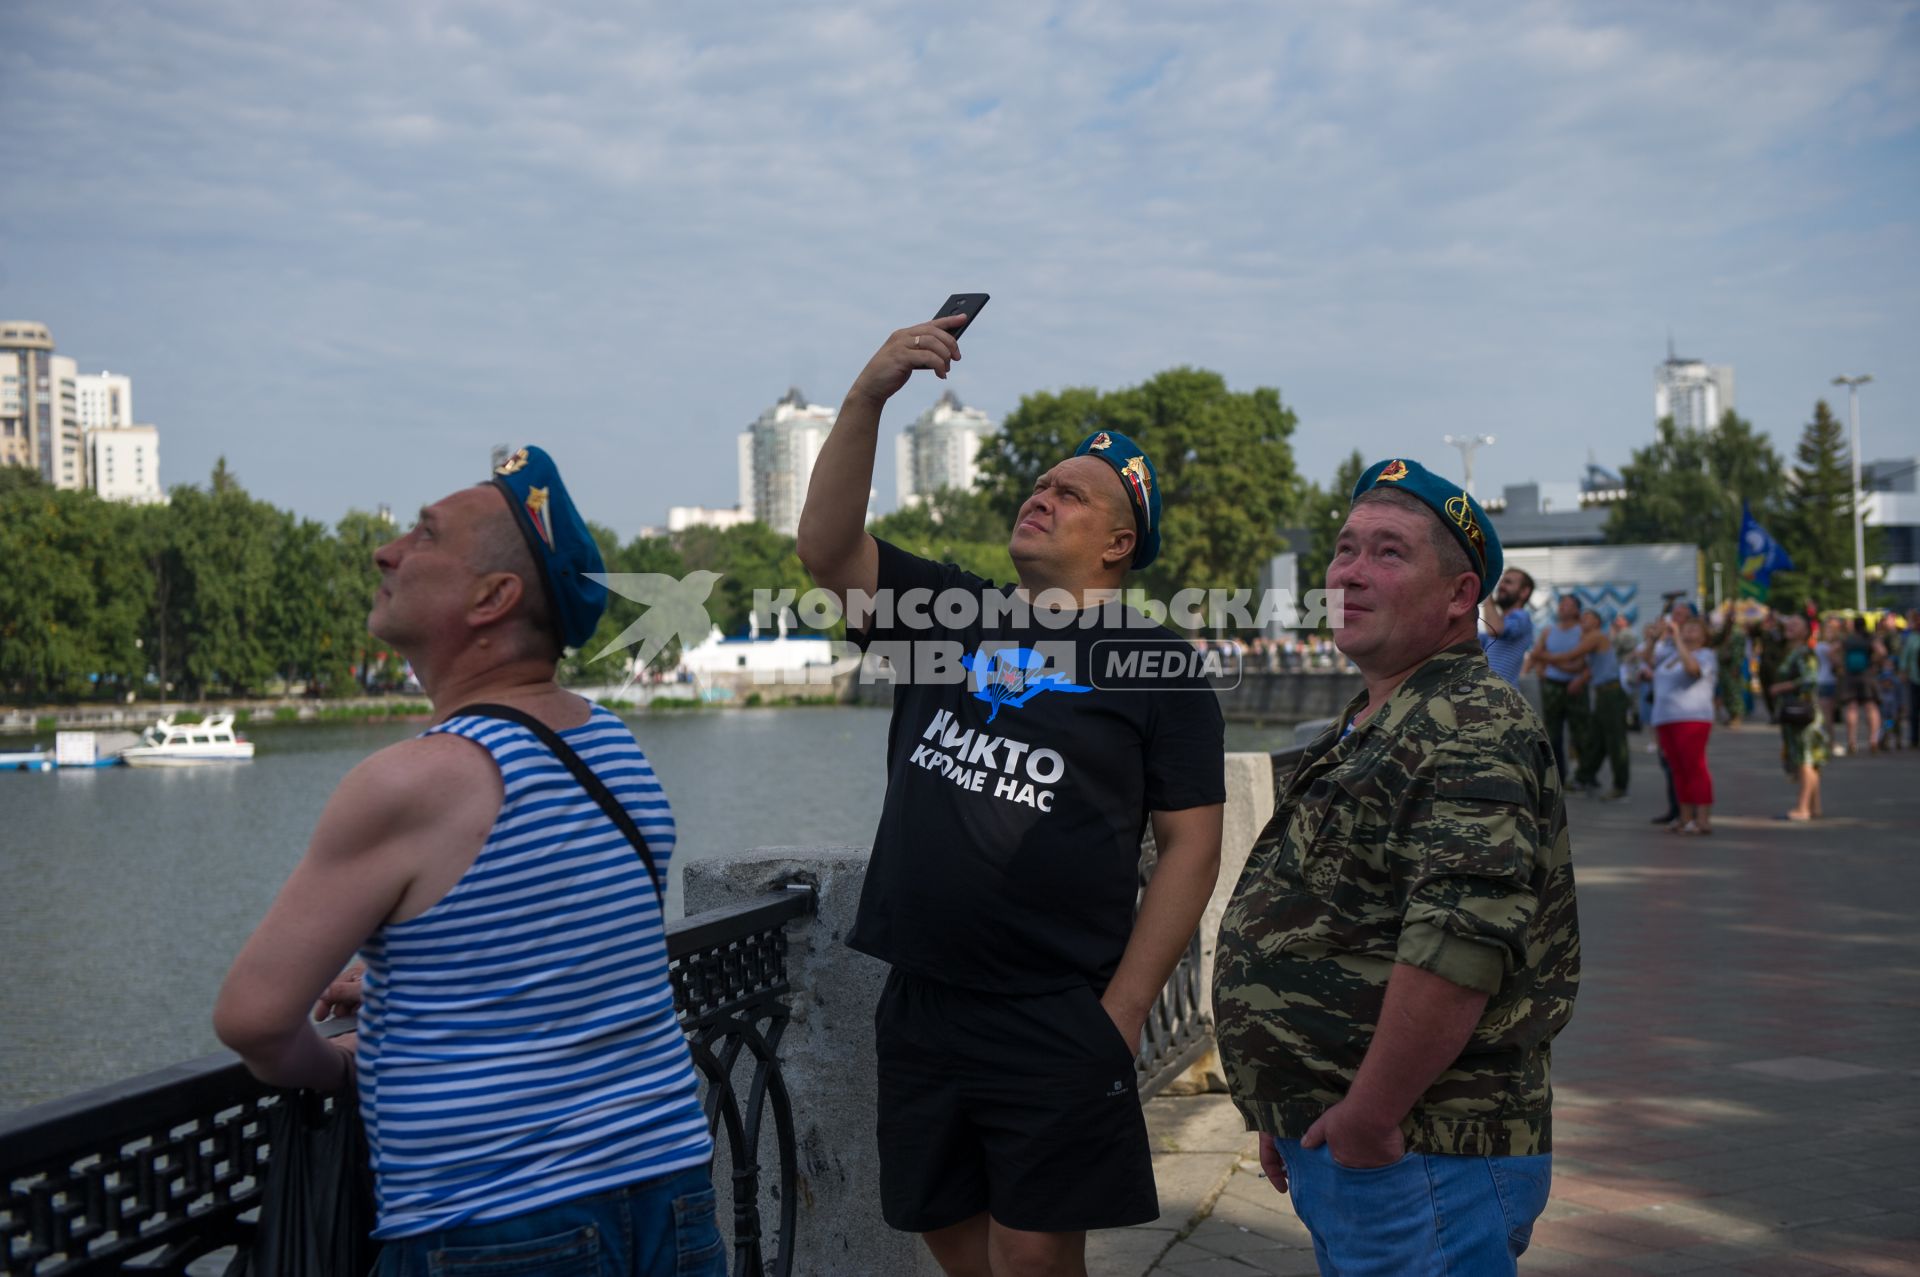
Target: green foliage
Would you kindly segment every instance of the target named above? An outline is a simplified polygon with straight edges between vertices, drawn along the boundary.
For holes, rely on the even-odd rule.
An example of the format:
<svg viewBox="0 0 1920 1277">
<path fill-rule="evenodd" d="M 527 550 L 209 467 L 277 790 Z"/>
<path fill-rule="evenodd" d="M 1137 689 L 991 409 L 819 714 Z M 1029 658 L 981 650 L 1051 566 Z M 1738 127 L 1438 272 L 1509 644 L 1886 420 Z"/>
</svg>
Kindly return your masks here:
<svg viewBox="0 0 1920 1277">
<path fill-rule="evenodd" d="M 1699 546 L 1708 563 L 1721 562 L 1730 589 L 1738 571 L 1738 540 L 1743 499 L 1757 520 L 1770 529 L 1779 526 L 1786 485 L 1781 461 L 1770 441 L 1756 432 L 1750 423 L 1729 410 L 1714 431 L 1682 431 L 1667 417 L 1658 422 L 1655 442 L 1635 451 L 1621 473 L 1629 496 L 1611 510 L 1604 532 L 1610 543 L 1685 542 Z"/>
<path fill-rule="evenodd" d="M 946 488 L 935 493 L 924 503 L 904 508 L 875 520 L 869 528 L 871 534 L 920 557 L 954 564 L 987 580 L 1005 583 L 1015 579 L 1015 570 L 1007 551 L 1011 522 L 992 498 L 981 492 Z"/>
<path fill-rule="evenodd" d="M 1162 551 L 1159 560 L 1128 583 L 1164 599 L 1180 588 L 1253 588 L 1268 560 L 1284 546 L 1278 530 L 1295 508 L 1302 492 L 1288 441 L 1298 421 L 1273 388 L 1231 392 L 1217 372 L 1181 367 L 1162 372 L 1141 385 L 1109 392 L 1078 388 L 1027 395 L 981 452 L 985 491 L 1007 530 L 1036 478 L 1096 429 L 1123 431 L 1150 454 L 1159 473 L 1163 501 Z"/>
<path fill-rule="evenodd" d="M 1855 503 L 1846 428 L 1823 399 L 1816 403 L 1813 419 L 1807 423 L 1800 438 L 1780 529 L 1774 533 L 1795 563 L 1793 569 L 1774 575 L 1772 596 L 1777 605 L 1799 606 L 1809 600 L 1822 610 L 1851 607 L 1857 598 L 1853 581 Z M 1866 558 L 1869 565 L 1881 559 L 1876 529 L 1869 529 Z"/>
<path fill-rule="evenodd" d="M 0 467 L 0 693 L 24 701 L 148 695 L 241 695 L 296 683 L 332 697 L 399 683 L 400 657 L 366 632 L 365 621 L 380 579 L 373 553 L 400 532 L 386 519 L 354 510 L 331 529 L 251 498 L 222 458 L 204 486 L 177 486 L 164 506 L 130 507 L 50 487 L 30 470 Z M 1165 504 L 1162 560 L 1132 583 L 1164 598 L 1181 587 L 1251 586 L 1282 542 L 1278 531 L 1302 494 L 1288 442 L 1296 420 L 1272 388 L 1233 393 L 1216 373 L 1179 367 L 1122 391 L 1080 389 L 1028 396 L 982 456 L 988 484 L 981 493 L 948 492 L 875 523 L 875 532 L 915 553 L 950 561 L 991 580 L 1010 581 L 1015 574 L 1005 547 L 1015 512 L 1037 476 L 1095 428 L 1123 430 L 1151 451 L 1159 471 Z M 620 543 L 610 529 L 594 527 L 610 572 L 683 576 L 695 568 L 721 573 L 707 607 L 723 633 L 745 632 L 756 591 L 804 593 L 813 587 L 788 538 L 758 523 Z M 563 678 L 602 678 L 587 662 L 641 614 L 645 605 L 616 596 L 593 638 L 561 667 Z M 424 712 L 426 706 L 405 705 L 389 712 Z M 701 707 L 662 699 L 661 708 Z"/>
<path fill-rule="evenodd" d="M 206 491 L 187 485 L 175 489 L 167 509 L 169 542 L 180 575 L 169 605 L 179 625 L 181 682 L 191 698 L 214 688 L 241 695 L 262 685 L 277 670 L 273 644 L 276 616 L 277 552 L 287 539 L 292 517 L 248 496 L 220 459 Z"/>
<path fill-rule="evenodd" d="M 687 571 L 708 570 L 723 574 L 707 603 L 708 613 L 725 635 L 744 633 L 748 628 L 755 590 L 779 591 L 792 589 L 797 597 L 812 588 L 812 582 L 795 553 L 795 541 L 756 521 L 724 529 L 693 527 L 679 533 L 674 543 Z"/>
<path fill-rule="evenodd" d="M 166 505 L 128 507 L 85 492 L 57 491 L 26 472 L 0 468 L 0 558 L 10 566 L 0 581 L 0 692 L 26 701 L 178 690 L 192 697 L 255 692 L 272 683 L 304 681 L 334 695 L 358 694 L 354 670 L 375 663 L 397 680 L 399 662 L 367 636 L 364 623 L 379 579 L 372 552 L 395 534 L 389 521 L 351 512 L 335 531 L 250 498 L 222 460 L 205 487 L 177 486 Z"/>
<path fill-rule="evenodd" d="M 618 654 L 610 654 L 605 661 L 594 661 L 635 620 L 645 612 L 645 605 L 610 591 L 607 609 L 591 638 L 562 661 L 559 675 L 564 682 L 616 681 L 624 677 L 625 665 Z M 686 566 L 667 538 L 637 537 L 622 547 L 614 530 L 590 521 L 589 529 L 598 545 L 608 574 L 655 573 L 677 577 L 685 575 Z M 677 639 L 655 660 L 669 668 L 679 659 Z"/>
<path fill-rule="evenodd" d="M 134 510 L 104 502 L 90 493 L 57 490 L 36 480 L 29 482 L 10 481 L 0 493 L 0 560 L 7 568 L 0 576 L 0 686 L 17 689 L 24 699 L 71 699 L 97 690 L 115 690 L 137 683 L 146 666 L 140 647 L 141 627 L 151 590 L 138 565 L 124 553 L 124 544 L 136 522 Z"/>
<path fill-rule="evenodd" d="M 1356 450 L 1340 463 L 1331 484 L 1324 488 L 1316 483 L 1309 483 L 1300 504 L 1299 525 L 1307 529 L 1308 539 L 1306 544 L 1293 547 L 1298 555 L 1297 581 L 1300 591 L 1324 588 L 1326 572 L 1333 556 L 1335 542 L 1350 507 L 1350 494 L 1368 464 L 1360 451 Z"/>
</svg>

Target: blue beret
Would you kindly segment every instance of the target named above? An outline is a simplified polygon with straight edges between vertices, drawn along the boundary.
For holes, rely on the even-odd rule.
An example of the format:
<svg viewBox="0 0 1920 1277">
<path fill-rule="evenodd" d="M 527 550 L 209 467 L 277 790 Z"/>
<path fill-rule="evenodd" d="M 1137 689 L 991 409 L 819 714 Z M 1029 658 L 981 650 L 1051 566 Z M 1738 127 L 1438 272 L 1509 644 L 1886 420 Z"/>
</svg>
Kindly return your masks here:
<svg viewBox="0 0 1920 1277">
<path fill-rule="evenodd" d="M 543 449 L 529 446 L 521 448 L 495 469 L 492 484 L 503 493 L 539 570 L 557 635 L 565 648 L 579 648 L 591 637 L 605 609 L 608 590 L 593 577 L 604 572 L 603 558 L 584 520 L 571 499 L 551 458 Z"/>
<path fill-rule="evenodd" d="M 1353 489 L 1350 501 L 1356 501 L 1369 490 L 1384 486 L 1407 492 L 1432 509 L 1461 545 L 1481 583 L 1479 599 L 1483 602 L 1492 592 L 1505 569 L 1502 545 L 1481 504 L 1457 485 L 1439 477 L 1418 462 L 1396 459 L 1377 463 L 1364 472 Z"/>
<path fill-rule="evenodd" d="M 1074 456 L 1096 456 L 1111 465 L 1119 476 L 1127 492 L 1135 515 L 1137 542 L 1131 566 L 1136 569 L 1145 568 L 1157 557 L 1160 547 L 1161 499 L 1156 469 L 1145 453 L 1125 435 L 1115 431 L 1100 431 L 1088 436 L 1074 450 Z"/>
</svg>

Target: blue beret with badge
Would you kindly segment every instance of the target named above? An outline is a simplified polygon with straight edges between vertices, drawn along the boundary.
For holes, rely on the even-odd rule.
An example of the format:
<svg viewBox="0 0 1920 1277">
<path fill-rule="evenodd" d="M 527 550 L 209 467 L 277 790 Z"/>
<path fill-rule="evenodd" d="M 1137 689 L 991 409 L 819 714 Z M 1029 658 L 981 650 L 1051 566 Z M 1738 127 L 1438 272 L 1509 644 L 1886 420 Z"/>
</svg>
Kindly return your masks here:
<svg viewBox="0 0 1920 1277">
<path fill-rule="evenodd" d="M 1377 463 L 1362 473 L 1351 494 L 1350 503 L 1376 487 L 1402 490 L 1432 509 L 1462 547 L 1481 582 L 1479 601 L 1483 602 L 1491 594 L 1504 570 L 1504 555 L 1499 538 L 1482 506 L 1458 485 L 1436 475 L 1418 462 L 1395 459 Z"/>
<path fill-rule="evenodd" d="M 1125 435 L 1116 431 L 1101 431 L 1090 435 L 1077 446 L 1072 455 L 1098 457 L 1113 467 L 1126 490 L 1135 516 L 1137 539 L 1131 566 L 1135 569 L 1145 568 L 1153 562 L 1160 550 L 1161 497 L 1156 470 L 1147 454 Z"/>
<path fill-rule="evenodd" d="M 565 648 L 579 648 L 592 636 L 606 608 L 607 588 L 594 577 L 604 573 L 604 561 L 585 521 L 571 499 L 550 456 L 539 447 L 521 447 L 495 469 L 491 483 L 503 493 L 538 568 L 557 635 Z"/>
</svg>

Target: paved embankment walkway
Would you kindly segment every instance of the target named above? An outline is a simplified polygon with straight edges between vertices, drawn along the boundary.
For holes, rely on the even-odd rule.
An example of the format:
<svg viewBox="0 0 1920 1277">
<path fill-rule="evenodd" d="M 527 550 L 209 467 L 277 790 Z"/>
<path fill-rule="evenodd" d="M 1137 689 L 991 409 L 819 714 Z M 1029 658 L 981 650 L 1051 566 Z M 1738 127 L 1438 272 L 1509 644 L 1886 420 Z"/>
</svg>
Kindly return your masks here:
<svg viewBox="0 0 1920 1277">
<path fill-rule="evenodd" d="M 1521 1266 L 1525 1274 L 1920 1274 L 1920 753 L 1837 759 L 1825 771 L 1825 821 L 1794 826 L 1771 819 L 1791 804 L 1773 732 L 1758 727 L 1715 732 L 1709 754 L 1719 800 L 1713 838 L 1670 837 L 1646 823 L 1660 808 L 1658 764 L 1634 737 L 1634 798 L 1618 805 L 1571 797 L 1584 953 L 1584 982 L 1572 1024 L 1556 1043 L 1556 1151 L 1554 1193 Z M 1224 1096 L 1158 1099 L 1149 1105 L 1163 1213 L 1153 1225 L 1096 1235 L 1089 1247 L 1090 1273 L 1218 1277 L 1315 1272 L 1310 1242 L 1286 1201 L 1259 1178 L 1250 1143 Z"/>
</svg>

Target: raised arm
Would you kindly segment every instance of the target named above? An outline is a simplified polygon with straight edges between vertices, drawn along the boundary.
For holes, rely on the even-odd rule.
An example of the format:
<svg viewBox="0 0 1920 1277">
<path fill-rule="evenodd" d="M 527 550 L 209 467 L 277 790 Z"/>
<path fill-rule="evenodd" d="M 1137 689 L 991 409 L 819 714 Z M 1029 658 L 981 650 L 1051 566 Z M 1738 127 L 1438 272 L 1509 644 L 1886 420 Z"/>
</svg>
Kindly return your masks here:
<svg viewBox="0 0 1920 1277">
<path fill-rule="evenodd" d="M 885 402 L 905 385 L 916 368 L 929 368 L 944 380 L 953 361 L 960 359 L 957 341 L 948 330 L 966 322 L 966 316 L 956 315 L 902 329 L 891 334 L 857 377 L 816 460 L 798 526 L 796 553 L 818 586 L 836 595 L 844 610 L 849 592 L 875 593 L 878 581 L 878 551 L 872 538 L 865 530 L 865 516 L 875 460 L 878 427 Z"/>
</svg>

